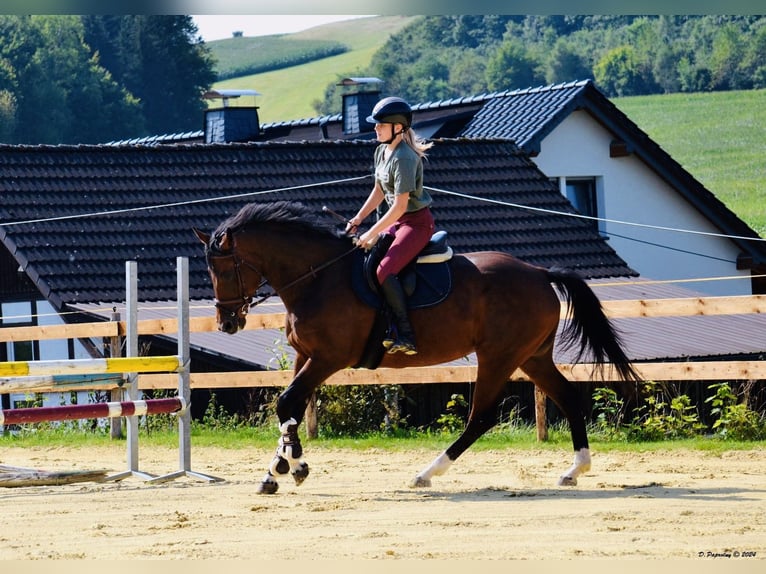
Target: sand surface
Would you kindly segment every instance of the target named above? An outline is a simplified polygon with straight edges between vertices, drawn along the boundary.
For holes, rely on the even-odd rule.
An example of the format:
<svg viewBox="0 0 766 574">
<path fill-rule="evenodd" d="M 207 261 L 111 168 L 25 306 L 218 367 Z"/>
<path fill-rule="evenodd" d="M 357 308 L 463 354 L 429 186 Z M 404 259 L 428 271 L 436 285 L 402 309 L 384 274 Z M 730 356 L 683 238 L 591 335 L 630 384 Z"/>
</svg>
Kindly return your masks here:
<svg viewBox="0 0 766 574">
<path fill-rule="evenodd" d="M 124 481 L 0 489 L 0 559 L 32 560 L 43 559 L 129 560 L 144 559 L 284 559 L 297 553 L 305 559 L 490 559 L 657 558 L 712 559 L 753 563 L 766 557 L 766 449 L 713 454 L 697 451 L 669 451 L 657 453 L 593 453 L 593 467 L 574 488 L 555 487 L 557 476 L 571 464 L 571 453 L 556 449 L 469 451 L 442 477 L 435 477 L 431 489 L 409 489 L 408 482 L 439 453 L 427 451 L 404 452 L 337 450 L 304 444 L 312 475 L 298 488 L 289 477 L 281 479 L 279 492 L 272 496 L 256 495 L 256 487 L 274 450 L 192 447 L 192 470 L 225 479 L 219 483 L 208 483 L 185 477 L 162 484 L 148 484 L 133 476 Z M 127 468 L 125 446 L 120 443 L 99 448 L 44 448 L 0 447 L 0 464 L 49 470 L 105 469 L 115 474 Z M 179 464 L 176 449 L 140 446 L 140 469 L 159 476 L 176 470 Z"/>
</svg>

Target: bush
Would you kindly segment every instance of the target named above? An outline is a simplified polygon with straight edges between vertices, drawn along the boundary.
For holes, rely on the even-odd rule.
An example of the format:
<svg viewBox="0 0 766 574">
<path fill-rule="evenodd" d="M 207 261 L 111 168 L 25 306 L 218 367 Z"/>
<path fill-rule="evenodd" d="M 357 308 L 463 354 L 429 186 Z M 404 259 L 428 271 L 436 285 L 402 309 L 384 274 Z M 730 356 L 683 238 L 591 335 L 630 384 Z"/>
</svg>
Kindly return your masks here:
<svg viewBox="0 0 766 574">
<path fill-rule="evenodd" d="M 398 386 L 358 385 L 345 386 L 323 385 L 317 391 L 317 404 L 319 431 L 320 435 L 328 437 L 365 435 L 374 432 L 395 430 L 404 423 L 399 418 L 396 402 L 399 392 Z"/>
<path fill-rule="evenodd" d="M 436 422 L 438 431 L 442 433 L 451 434 L 464 429 L 467 419 L 468 403 L 462 394 L 452 394 L 450 399 L 446 405 L 446 412 L 439 416 Z"/>
<path fill-rule="evenodd" d="M 732 389 L 729 383 L 724 382 L 708 386 L 716 393 L 705 401 L 712 405 L 711 414 L 718 417 L 712 426 L 713 430 L 717 436 L 725 439 L 738 440 L 761 440 L 766 438 L 766 418 L 761 414 L 751 409 L 746 398 L 741 401 L 737 394 Z"/>
</svg>

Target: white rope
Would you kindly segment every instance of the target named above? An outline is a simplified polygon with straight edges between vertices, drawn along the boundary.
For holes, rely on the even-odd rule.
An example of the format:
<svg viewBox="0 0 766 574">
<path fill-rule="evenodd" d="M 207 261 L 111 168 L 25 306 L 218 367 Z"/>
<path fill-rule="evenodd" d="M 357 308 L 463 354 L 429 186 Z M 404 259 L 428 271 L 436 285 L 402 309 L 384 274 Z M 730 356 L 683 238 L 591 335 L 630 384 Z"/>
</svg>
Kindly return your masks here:
<svg viewBox="0 0 766 574">
<path fill-rule="evenodd" d="M 766 241 L 766 238 L 729 235 L 719 233 L 684 229 L 652 225 L 590 216 L 574 213 L 570 213 L 501 201 L 471 195 L 432 187 L 424 186 L 427 190 L 490 203 L 554 215 L 585 219 L 595 221 L 599 221 L 616 224 L 660 230 L 732 239 L 736 239 L 754 241 Z"/>
<path fill-rule="evenodd" d="M 65 220 L 89 217 L 112 215 L 146 210 L 180 206 L 275 193 L 286 191 L 343 183 L 368 179 L 372 175 L 367 175 L 301 185 L 194 200 L 106 211 L 21 221 L 0 223 L 0 227 Z M 589 216 L 524 205 L 427 186 L 423 187 L 427 190 L 474 200 L 553 215 L 570 217 L 652 229 L 733 239 L 756 241 L 766 241 L 766 239 L 675 228 Z M 710 277 L 703 278 L 612 283 L 608 284 L 592 284 L 593 288 L 615 285 L 642 285 L 668 283 L 680 283 L 759 278 L 765 275 L 750 276 Z M 104 308 L 85 309 L 67 312 L 22 315 L 2 317 L 5 321 L 17 319 L 54 316 L 68 314 L 114 312 L 114 307 Z M 193 306 L 189 308 L 207 308 L 207 306 Z M 157 310 L 165 307 L 152 307 Z"/>
<path fill-rule="evenodd" d="M 178 202 L 112 210 L 108 211 L 96 212 L 27 220 L 12 222 L 0 222 L 0 226 L 11 226 L 67 220 L 90 217 L 105 216 L 172 207 L 176 207 L 225 200 L 236 199 L 245 197 L 261 195 L 308 188 L 326 185 L 330 185 L 354 181 L 369 178 L 370 175 L 356 177 L 273 189 L 253 192 L 248 192 L 230 195 Z"/>
</svg>

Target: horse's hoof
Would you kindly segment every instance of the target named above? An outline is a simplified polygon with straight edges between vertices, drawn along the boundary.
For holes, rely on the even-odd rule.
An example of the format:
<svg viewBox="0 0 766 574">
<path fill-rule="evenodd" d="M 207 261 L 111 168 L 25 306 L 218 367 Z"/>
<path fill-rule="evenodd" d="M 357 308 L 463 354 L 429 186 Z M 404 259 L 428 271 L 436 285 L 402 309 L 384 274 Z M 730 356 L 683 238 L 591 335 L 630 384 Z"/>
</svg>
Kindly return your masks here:
<svg viewBox="0 0 766 574">
<path fill-rule="evenodd" d="M 259 494 L 275 494 L 278 490 L 279 487 L 277 482 L 273 480 L 265 480 L 260 483 L 257 492 Z"/>
<path fill-rule="evenodd" d="M 307 463 L 301 462 L 298 468 L 291 473 L 297 486 L 300 486 L 309 475 L 309 467 Z"/>
<path fill-rule="evenodd" d="M 561 476 L 558 481 L 557 485 L 560 486 L 576 486 L 577 484 L 577 479 L 572 477 L 566 476 Z"/>
<path fill-rule="evenodd" d="M 430 479 L 423 478 L 417 475 L 410 483 L 410 488 L 431 488 L 432 484 Z"/>
</svg>

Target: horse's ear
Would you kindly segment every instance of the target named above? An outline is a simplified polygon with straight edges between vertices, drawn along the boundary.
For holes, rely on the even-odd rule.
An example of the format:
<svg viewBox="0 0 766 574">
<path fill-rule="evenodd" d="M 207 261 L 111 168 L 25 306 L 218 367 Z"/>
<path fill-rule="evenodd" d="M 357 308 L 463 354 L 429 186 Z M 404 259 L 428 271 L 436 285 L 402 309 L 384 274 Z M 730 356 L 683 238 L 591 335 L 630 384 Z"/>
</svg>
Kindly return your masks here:
<svg viewBox="0 0 766 574">
<path fill-rule="evenodd" d="M 221 251 L 225 252 L 230 250 L 232 247 L 231 230 L 226 228 L 226 231 L 219 236 L 217 236 L 217 248 Z"/>
<path fill-rule="evenodd" d="M 209 244 L 210 236 L 211 235 L 207 234 L 200 230 L 195 227 L 192 228 L 192 229 L 197 238 L 205 245 L 207 246 Z"/>
</svg>

